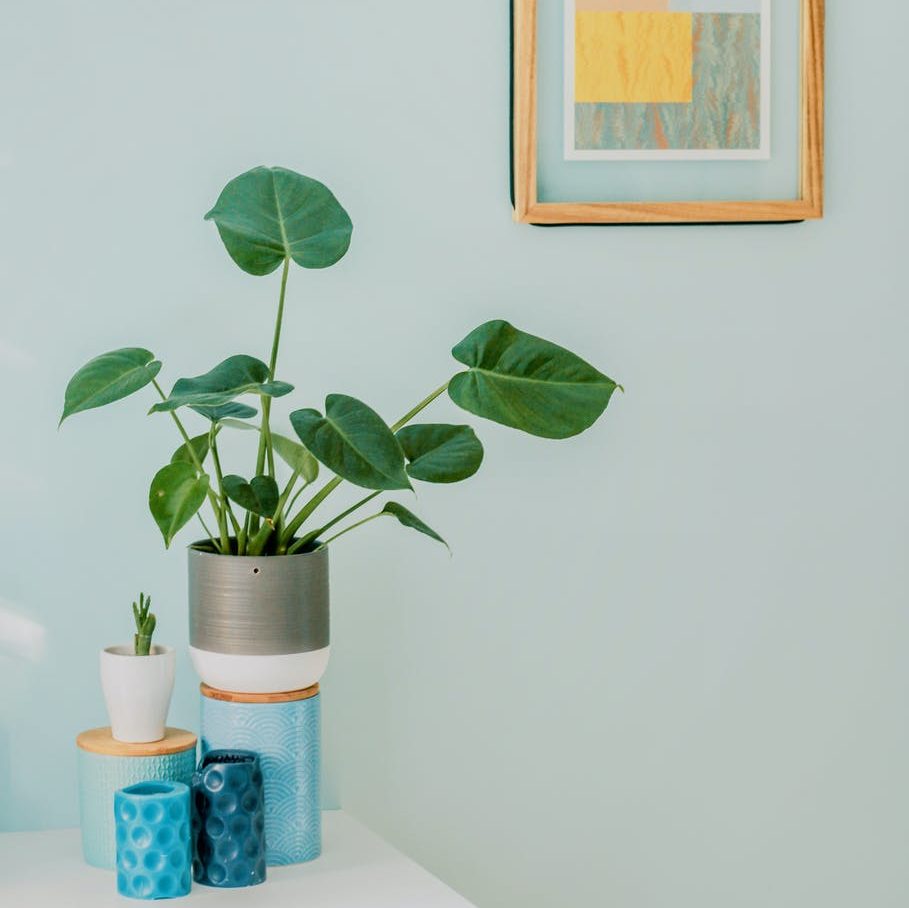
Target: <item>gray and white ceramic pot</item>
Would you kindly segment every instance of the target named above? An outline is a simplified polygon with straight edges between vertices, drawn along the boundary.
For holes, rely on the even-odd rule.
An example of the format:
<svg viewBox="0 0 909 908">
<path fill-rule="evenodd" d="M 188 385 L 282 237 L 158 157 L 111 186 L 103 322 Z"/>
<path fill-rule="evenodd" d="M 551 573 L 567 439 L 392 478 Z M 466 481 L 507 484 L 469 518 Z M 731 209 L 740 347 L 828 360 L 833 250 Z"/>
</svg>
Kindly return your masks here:
<svg viewBox="0 0 909 908">
<path fill-rule="evenodd" d="M 221 556 L 196 545 L 189 548 L 189 594 L 190 654 L 197 673 L 206 684 L 216 689 L 244 693 L 277 693 L 303 689 L 317 683 L 327 667 L 329 656 L 329 566 L 327 548 L 285 556 Z"/>
</svg>

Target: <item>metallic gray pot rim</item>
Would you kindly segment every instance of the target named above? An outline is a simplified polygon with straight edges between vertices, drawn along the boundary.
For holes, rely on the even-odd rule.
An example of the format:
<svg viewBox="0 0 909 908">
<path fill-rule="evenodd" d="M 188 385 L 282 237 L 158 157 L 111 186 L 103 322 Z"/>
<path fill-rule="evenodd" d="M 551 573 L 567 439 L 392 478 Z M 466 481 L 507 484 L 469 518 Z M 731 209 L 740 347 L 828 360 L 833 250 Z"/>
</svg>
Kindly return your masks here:
<svg viewBox="0 0 909 908">
<path fill-rule="evenodd" d="M 292 554 L 278 555 L 265 554 L 261 555 L 239 555 L 235 554 L 223 555 L 217 552 L 212 547 L 208 538 L 191 543 L 187 547 L 187 551 L 202 555 L 210 555 L 217 558 L 226 559 L 293 559 L 318 554 L 322 552 L 327 552 L 327 548 L 313 542 L 312 547 Z M 235 542 L 235 537 L 231 536 L 230 540 Z"/>
<path fill-rule="evenodd" d="M 224 555 L 197 547 L 199 542 L 188 547 L 190 644 L 197 649 L 232 655 L 279 655 L 310 652 L 329 646 L 329 615 L 328 548 L 282 556 L 272 555 L 248 556 Z"/>
</svg>

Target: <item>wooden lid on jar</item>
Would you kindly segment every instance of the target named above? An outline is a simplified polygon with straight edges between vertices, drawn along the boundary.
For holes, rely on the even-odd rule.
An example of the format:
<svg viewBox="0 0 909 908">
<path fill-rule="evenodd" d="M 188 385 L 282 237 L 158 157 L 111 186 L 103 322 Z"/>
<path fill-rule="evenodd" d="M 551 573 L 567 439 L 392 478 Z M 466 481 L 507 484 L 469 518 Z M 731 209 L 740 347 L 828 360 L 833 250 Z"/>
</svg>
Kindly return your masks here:
<svg viewBox="0 0 909 908">
<path fill-rule="evenodd" d="M 160 756 L 182 752 L 196 747 L 197 737 L 191 731 L 169 727 L 165 729 L 165 737 L 159 741 L 143 743 L 126 743 L 113 738 L 110 727 L 101 727 L 82 732 L 76 739 L 77 746 L 84 751 L 98 754 L 116 756 L 149 757 Z"/>
<path fill-rule="evenodd" d="M 215 689 L 202 682 L 200 689 L 203 696 L 217 700 L 236 703 L 283 703 L 309 699 L 319 694 L 319 684 L 317 683 L 307 688 L 294 691 L 275 693 L 244 693 Z"/>
</svg>

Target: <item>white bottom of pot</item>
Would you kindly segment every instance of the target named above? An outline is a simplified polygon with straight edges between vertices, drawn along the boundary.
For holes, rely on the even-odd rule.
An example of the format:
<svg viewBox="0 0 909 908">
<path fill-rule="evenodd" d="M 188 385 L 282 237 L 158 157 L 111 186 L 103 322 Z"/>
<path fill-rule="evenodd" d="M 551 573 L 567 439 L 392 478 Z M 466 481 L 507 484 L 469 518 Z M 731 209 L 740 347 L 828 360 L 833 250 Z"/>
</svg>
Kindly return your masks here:
<svg viewBox="0 0 909 908">
<path fill-rule="evenodd" d="M 307 688 L 318 682 L 326 669 L 329 660 L 330 646 L 309 652 L 274 655 L 238 655 L 221 653 L 200 649 L 190 646 L 189 651 L 195 670 L 205 684 L 217 689 L 240 693 L 280 693 Z"/>
</svg>

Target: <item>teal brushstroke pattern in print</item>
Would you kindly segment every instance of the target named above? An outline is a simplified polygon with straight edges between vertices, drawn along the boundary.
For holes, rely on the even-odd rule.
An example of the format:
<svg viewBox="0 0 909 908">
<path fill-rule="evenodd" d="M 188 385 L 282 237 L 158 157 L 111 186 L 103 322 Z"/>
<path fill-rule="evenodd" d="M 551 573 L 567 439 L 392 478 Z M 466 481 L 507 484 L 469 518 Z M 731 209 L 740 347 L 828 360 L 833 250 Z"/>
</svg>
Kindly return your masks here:
<svg viewBox="0 0 909 908">
<path fill-rule="evenodd" d="M 575 145 L 578 150 L 748 150 L 760 148 L 761 94 L 761 15 L 751 14 L 695 13 L 692 18 L 693 38 L 693 97 L 691 103 L 579 103 L 575 105 Z"/>
<path fill-rule="evenodd" d="M 201 744 L 202 756 L 212 749 L 242 749 L 258 752 L 264 780 L 267 866 L 304 862 L 318 857 L 321 853 L 320 752 L 320 695 L 308 699 L 281 703 L 236 703 L 201 697 Z"/>
</svg>

